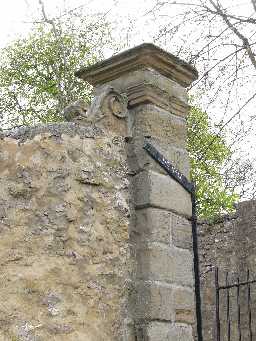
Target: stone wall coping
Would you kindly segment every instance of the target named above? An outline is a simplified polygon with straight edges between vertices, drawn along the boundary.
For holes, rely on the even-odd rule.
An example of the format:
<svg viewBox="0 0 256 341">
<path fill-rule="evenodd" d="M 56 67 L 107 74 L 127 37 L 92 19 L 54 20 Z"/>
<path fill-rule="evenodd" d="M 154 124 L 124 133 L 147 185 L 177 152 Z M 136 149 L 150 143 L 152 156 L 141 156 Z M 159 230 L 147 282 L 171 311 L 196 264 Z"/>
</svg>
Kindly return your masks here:
<svg viewBox="0 0 256 341">
<path fill-rule="evenodd" d="M 88 82 L 94 86 L 103 84 L 118 78 L 129 72 L 144 69 L 152 69 L 164 76 L 175 81 L 182 86 L 187 87 L 195 80 L 198 78 L 198 72 L 193 66 L 173 55 L 150 43 L 144 43 L 114 56 L 110 58 L 86 68 L 82 68 L 75 73 L 76 76 Z"/>
<path fill-rule="evenodd" d="M 33 126 L 24 126 L 16 128 L 5 130 L 0 131 L 0 141 L 6 138 L 11 138 L 17 140 L 20 142 L 24 142 L 28 140 L 33 139 L 36 135 L 43 134 L 50 134 L 53 136 L 59 137 L 63 134 L 65 134 L 73 137 L 77 135 L 83 138 L 93 138 L 102 136 L 103 133 L 101 129 L 93 125 L 89 125 L 85 126 L 78 123 L 72 122 L 60 122 L 56 123 L 40 124 Z"/>
</svg>

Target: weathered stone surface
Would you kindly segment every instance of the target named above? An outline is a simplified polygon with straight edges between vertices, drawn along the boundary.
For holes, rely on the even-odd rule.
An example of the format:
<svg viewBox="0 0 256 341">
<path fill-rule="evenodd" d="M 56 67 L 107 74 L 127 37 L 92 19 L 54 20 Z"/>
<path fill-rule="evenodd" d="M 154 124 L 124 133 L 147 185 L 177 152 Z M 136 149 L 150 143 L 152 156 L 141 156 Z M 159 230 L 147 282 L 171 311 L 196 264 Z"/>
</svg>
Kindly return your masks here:
<svg viewBox="0 0 256 341">
<path fill-rule="evenodd" d="M 174 283 L 183 285 L 192 286 L 193 281 L 192 266 L 192 255 L 188 250 L 176 248 L 161 247 L 156 244 L 152 244 L 141 248 L 137 250 L 137 259 L 138 265 L 137 274 L 138 278 L 149 280 L 153 280 L 162 281 L 170 283 Z"/>
<path fill-rule="evenodd" d="M 134 312 L 135 316 L 139 319 L 148 320 L 164 320 L 168 321 L 173 320 L 174 316 L 174 306 L 172 296 L 172 289 L 170 286 L 157 283 L 153 282 L 145 282 L 141 281 L 136 284 L 136 296 L 137 300 L 134 306 Z"/>
<path fill-rule="evenodd" d="M 148 326 L 144 328 L 144 332 L 145 338 L 142 340 L 151 341 L 192 341 L 194 340 L 192 334 L 192 328 L 189 326 L 181 324 L 175 324 L 160 322 L 152 322 L 148 324 Z M 141 340 L 139 339 L 139 341 L 143 341 Z"/>
<path fill-rule="evenodd" d="M 9 132 L 9 137 L 2 136 L 0 143 L 0 270 L 1 305 L 0 318 L 0 340 L 56 340 L 119 341 L 127 331 L 124 325 L 124 317 L 128 318 L 127 302 L 130 265 L 128 225 L 130 214 L 126 157 L 124 139 L 111 135 L 100 135 L 100 131 L 92 127 L 86 128 L 79 127 L 75 134 L 76 125 L 70 123 L 27 129 L 14 133 Z"/>
<path fill-rule="evenodd" d="M 132 228 L 132 236 L 138 243 L 147 241 L 164 243 L 168 245 L 173 245 L 180 248 L 188 249 L 192 251 L 192 230 L 191 223 L 187 219 L 162 209 L 154 208 L 146 208 L 142 209 L 136 209 L 136 221 Z"/>
<path fill-rule="evenodd" d="M 127 107 L 128 103 L 127 97 L 121 94 L 110 85 L 104 85 L 94 93 L 96 94 L 89 109 L 87 115 L 87 120 L 91 122 L 95 122 L 103 118 L 107 115 L 113 115 L 119 118 L 126 118 L 128 115 L 128 111 Z"/>
<path fill-rule="evenodd" d="M 189 249 L 192 251 L 192 229 L 191 222 L 184 218 L 180 216 L 173 214 L 172 214 L 170 218 L 171 220 L 171 229 L 172 241 L 173 245 L 177 246 L 177 247 Z"/>
<path fill-rule="evenodd" d="M 146 142 L 150 142 L 163 156 L 167 159 L 182 173 L 188 178 L 189 178 L 190 167 L 189 162 L 188 154 L 185 149 L 175 147 L 173 145 L 162 142 L 157 138 L 144 138 L 144 136 L 136 136 L 129 140 L 127 147 L 127 151 L 129 159 L 129 165 L 132 172 L 137 173 L 143 170 L 151 170 L 155 171 L 159 173 L 166 174 L 166 172 L 143 148 Z"/>
<path fill-rule="evenodd" d="M 120 91 L 127 94 L 130 108 L 143 104 L 148 104 L 150 103 L 167 110 L 177 116 L 186 117 L 188 113 L 189 107 L 187 103 L 187 94 L 185 89 L 176 82 L 161 75 L 153 69 L 143 70 L 144 69 L 130 72 L 123 76 L 108 83 Z"/>
<path fill-rule="evenodd" d="M 170 246 L 170 242 L 171 234 L 170 236 L 171 229 L 170 222 L 170 217 L 171 213 L 164 210 L 159 209 L 155 208 L 147 208 L 143 209 L 136 210 L 136 221 L 133 227 L 132 235 L 132 239 L 136 240 L 139 244 L 139 242 L 151 241 L 164 243 Z"/>
<path fill-rule="evenodd" d="M 155 320 L 171 321 L 177 323 L 190 324 L 192 325 L 195 321 L 195 313 L 194 293 L 193 289 L 164 283 L 156 281 L 139 281 L 136 285 L 136 301 L 134 305 L 134 313 L 137 318 L 144 321 Z"/>
<path fill-rule="evenodd" d="M 154 105 L 148 104 L 146 105 L 141 105 L 131 110 L 131 113 L 134 117 L 133 132 L 134 136 L 150 136 L 157 139 L 161 142 L 172 145 L 173 147 L 185 149 L 187 136 L 186 135 L 186 123 L 185 119 L 178 117 L 163 109 L 161 109 Z"/>
<path fill-rule="evenodd" d="M 80 69 L 75 75 L 87 81 L 94 86 L 97 85 L 106 83 L 114 79 L 116 79 L 128 72 L 144 69 L 156 70 L 160 74 L 177 82 L 184 87 L 189 86 L 193 81 L 197 79 L 198 75 L 197 71 L 189 64 L 169 53 L 152 44 L 145 43 L 121 53 L 102 62 L 100 62 L 90 67 Z"/>
<path fill-rule="evenodd" d="M 78 135 L 81 138 L 91 138 L 98 137 L 102 136 L 102 130 L 94 125 L 90 125 L 84 126 L 80 124 L 73 122 L 64 122 L 60 123 L 42 124 L 32 127 L 27 126 L 15 129 L 4 131 L 0 131 L 0 139 L 12 138 L 13 139 L 19 140 L 19 142 L 24 142 L 27 140 L 33 139 L 36 135 L 41 134 L 46 134 L 50 136 L 54 140 L 60 139 L 61 135 L 66 134 L 69 136 L 74 137 Z M 4 149 L 2 152 L 3 153 L 2 158 L 4 154 Z"/>
<path fill-rule="evenodd" d="M 68 105 L 61 113 L 61 114 L 66 121 L 80 120 L 87 117 L 86 116 L 86 115 L 89 108 L 89 104 L 86 102 L 82 100 L 78 100 Z"/>
<path fill-rule="evenodd" d="M 175 316 L 174 318 L 175 322 L 185 323 L 189 324 L 193 324 L 195 321 L 195 309 L 194 294 L 194 290 L 192 289 L 181 287 L 177 287 L 172 289 L 173 297 L 173 307 Z"/>
<path fill-rule="evenodd" d="M 155 70 L 151 69 L 139 69 L 141 70 L 131 71 L 127 72 L 126 74 L 107 83 L 113 86 L 121 92 L 128 92 L 128 99 L 129 97 L 129 91 L 136 87 L 138 85 L 144 85 L 145 87 L 150 86 L 160 89 L 164 93 L 168 94 L 170 98 L 171 97 L 175 97 L 181 102 L 185 104 L 188 102 L 188 97 L 186 89 L 180 85 L 176 82 L 162 75 Z"/>
<path fill-rule="evenodd" d="M 192 213 L 192 209 L 191 200 L 190 194 L 179 184 L 168 175 L 164 175 L 151 171 L 144 171 L 135 176 L 133 182 L 134 182 L 135 198 L 135 204 L 138 208 L 149 207 L 155 207 L 169 210 L 175 212 L 182 215 L 190 217 Z"/>
</svg>

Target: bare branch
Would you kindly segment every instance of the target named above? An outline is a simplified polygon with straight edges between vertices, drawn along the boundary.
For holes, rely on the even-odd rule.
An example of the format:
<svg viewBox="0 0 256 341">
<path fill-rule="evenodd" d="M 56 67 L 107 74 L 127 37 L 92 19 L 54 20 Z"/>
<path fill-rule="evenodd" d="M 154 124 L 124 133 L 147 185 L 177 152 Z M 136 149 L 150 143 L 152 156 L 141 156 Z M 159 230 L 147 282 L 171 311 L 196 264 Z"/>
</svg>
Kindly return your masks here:
<svg viewBox="0 0 256 341">
<path fill-rule="evenodd" d="M 256 0 L 251 0 L 251 2 L 253 6 L 255 13 L 256 11 Z"/>
<path fill-rule="evenodd" d="M 213 70 L 217 67 L 216 66 L 220 64 L 224 61 L 235 55 L 238 51 L 240 51 L 244 49 L 244 47 L 242 47 L 236 51 L 234 51 L 227 55 L 221 59 L 216 63 L 209 69 L 195 82 L 193 84 L 191 87 L 191 88 L 196 86 L 199 82 Z"/>
<path fill-rule="evenodd" d="M 166 5 L 175 5 L 186 6 L 192 8 L 194 7 L 199 8 L 205 10 L 209 13 L 214 14 L 218 14 L 218 12 L 213 10 L 207 6 L 202 2 L 201 3 L 201 4 L 190 2 L 189 3 L 185 2 L 179 2 L 175 1 L 171 2 L 166 1 L 164 2 L 160 2 L 155 5 L 151 10 L 145 13 L 145 15 L 147 15 L 156 10 Z M 256 24 L 256 19 L 249 17 L 240 16 L 236 16 L 231 14 L 226 14 L 227 17 L 231 19 L 234 19 L 240 22 L 248 23 L 252 24 Z M 256 4 L 256 0 L 250 0 L 255 4 Z"/>
<path fill-rule="evenodd" d="M 206 149 L 210 148 L 214 142 L 215 142 L 218 137 L 219 134 L 223 131 L 225 127 L 227 127 L 234 118 L 238 116 L 241 112 L 248 104 L 250 102 L 255 98 L 256 98 L 256 92 L 249 98 L 248 98 L 246 102 L 242 105 L 238 111 L 229 118 L 229 120 L 224 123 L 220 128 L 217 134 L 216 135 L 207 146 Z M 197 160 L 201 161 L 204 160 L 205 155 L 201 155 L 201 157 Z"/>
<path fill-rule="evenodd" d="M 227 25 L 235 34 L 243 43 L 243 45 L 245 48 L 251 61 L 251 62 L 255 69 L 256 69 L 256 60 L 253 52 L 250 45 L 248 38 L 243 35 L 231 22 L 228 18 L 226 14 L 227 13 L 224 13 L 220 6 L 216 4 L 215 3 L 213 0 L 209 0 L 212 5 L 216 10 L 216 11 L 222 18 Z"/>
<path fill-rule="evenodd" d="M 41 7 L 43 18 L 45 22 L 51 25 L 55 38 L 58 43 L 60 47 L 63 59 L 64 68 L 63 69 L 64 75 L 63 79 L 64 85 L 64 91 L 66 86 L 65 87 L 66 78 L 65 76 L 67 64 L 65 50 L 62 43 L 61 35 L 58 31 L 54 20 L 49 18 L 46 13 L 43 0 L 38 0 Z M 58 82 L 58 91 L 59 107 L 59 111 L 63 110 L 63 109 L 65 105 L 65 94 L 63 93 L 62 84 L 62 79 L 59 68 L 60 67 L 56 66 L 53 62 L 54 73 L 55 71 L 55 77 L 57 78 Z"/>
</svg>

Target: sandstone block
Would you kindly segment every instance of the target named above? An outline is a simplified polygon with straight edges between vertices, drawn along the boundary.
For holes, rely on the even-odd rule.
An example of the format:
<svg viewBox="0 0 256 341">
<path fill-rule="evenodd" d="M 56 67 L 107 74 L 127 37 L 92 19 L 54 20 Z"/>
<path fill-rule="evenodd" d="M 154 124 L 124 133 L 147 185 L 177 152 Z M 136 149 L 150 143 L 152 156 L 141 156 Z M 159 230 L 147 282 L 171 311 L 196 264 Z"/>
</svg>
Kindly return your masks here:
<svg viewBox="0 0 256 341">
<path fill-rule="evenodd" d="M 193 341 L 192 328 L 191 326 L 188 326 L 180 324 L 175 324 L 159 322 L 152 322 L 145 327 L 144 332 L 145 338 L 143 338 L 147 341 Z M 141 341 L 143 340 L 138 340 Z"/>
<path fill-rule="evenodd" d="M 186 141 L 187 137 L 186 132 L 186 121 L 182 118 L 172 114 L 168 111 L 161 109 L 154 105 L 147 104 L 145 105 L 141 105 L 131 110 L 130 109 L 131 113 L 134 117 L 134 136 L 150 136 L 156 138 L 165 143 L 176 147 L 186 149 Z"/>
<path fill-rule="evenodd" d="M 182 287 L 177 287 L 173 289 L 173 307 L 175 314 L 175 322 L 185 323 L 192 324 L 195 322 L 195 310 L 194 293 L 193 289 L 186 288 Z"/>
<path fill-rule="evenodd" d="M 136 222 L 134 225 L 134 229 L 132 235 L 137 242 L 152 241 L 165 243 L 169 245 L 171 236 L 170 235 L 170 224 L 171 220 L 170 219 L 171 213 L 167 211 L 161 209 L 153 208 L 147 208 L 143 209 L 136 210 Z"/>
<path fill-rule="evenodd" d="M 192 249 L 192 227 L 190 222 L 186 219 L 180 216 L 173 214 L 172 214 L 170 218 L 171 222 L 171 229 L 172 241 L 173 245 L 174 245 L 181 248 Z"/>
<path fill-rule="evenodd" d="M 164 320 L 168 321 L 172 320 L 174 315 L 173 311 L 172 294 L 172 288 L 169 286 L 164 286 L 160 284 L 143 282 L 139 282 L 136 286 L 136 303 L 134 307 L 135 309 L 135 315 L 138 319 L 153 320 Z"/>
<path fill-rule="evenodd" d="M 193 260 L 192 254 L 188 250 L 175 248 L 160 248 L 159 245 L 149 245 L 144 247 L 137 250 L 137 260 L 138 262 L 137 277 L 142 279 L 163 281 L 171 283 L 176 283 L 178 284 L 192 286 L 193 284 L 192 262 Z"/>
<path fill-rule="evenodd" d="M 180 85 L 176 82 L 161 75 L 157 71 L 150 69 L 145 70 L 141 69 L 143 70 L 138 70 L 127 73 L 124 77 L 120 77 L 108 83 L 113 86 L 122 92 L 126 92 L 126 89 L 130 89 L 139 84 L 147 85 L 151 85 L 157 87 L 167 93 L 170 97 L 172 96 L 178 99 L 185 104 L 187 103 L 187 93 L 185 89 Z"/>
<path fill-rule="evenodd" d="M 192 213 L 191 197 L 189 193 L 179 184 L 168 175 L 164 175 L 151 171 L 146 172 L 142 172 L 134 177 L 135 202 L 136 208 L 149 207 L 156 207 L 169 210 L 177 213 L 183 215 L 190 217 Z"/>
<path fill-rule="evenodd" d="M 76 76 L 86 81 L 95 86 L 100 85 L 121 77 L 131 72 L 143 69 L 144 70 L 155 70 L 161 75 L 176 82 L 184 87 L 188 87 L 198 76 L 197 70 L 187 63 L 181 60 L 169 53 L 152 44 L 145 43 L 128 50 L 88 68 L 82 68 L 76 72 Z"/>
<path fill-rule="evenodd" d="M 138 172 L 142 170 L 151 170 L 155 171 L 159 173 L 166 174 L 166 171 L 146 152 L 143 148 L 145 142 L 149 142 L 167 159 L 182 173 L 188 178 L 190 169 L 189 160 L 187 151 L 181 148 L 178 148 L 170 144 L 161 141 L 157 138 L 153 138 L 147 139 L 142 136 L 135 136 L 129 143 L 127 148 L 130 168 L 134 172 Z"/>
<path fill-rule="evenodd" d="M 183 117 L 186 117 L 189 109 L 187 102 L 187 94 L 185 89 L 176 82 L 161 75 L 154 70 L 136 70 L 138 71 L 129 72 L 125 77 L 121 77 L 108 83 L 120 91 L 127 93 L 129 101 L 129 106 L 133 107 L 137 105 L 149 103 L 154 104 L 159 107 L 168 110 L 176 115 Z"/>
</svg>

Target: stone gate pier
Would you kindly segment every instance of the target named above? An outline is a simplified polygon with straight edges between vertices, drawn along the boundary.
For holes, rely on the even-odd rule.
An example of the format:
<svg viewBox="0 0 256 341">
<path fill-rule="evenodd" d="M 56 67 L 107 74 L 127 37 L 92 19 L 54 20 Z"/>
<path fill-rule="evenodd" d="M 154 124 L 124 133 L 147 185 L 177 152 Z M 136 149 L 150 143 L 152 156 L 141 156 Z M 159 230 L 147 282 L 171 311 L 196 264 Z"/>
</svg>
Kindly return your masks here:
<svg viewBox="0 0 256 341">
<path fill-rule="evenodd" d="M 192 211 L 190 195 L 161 168 L 143 149 L 145 142 L 150 142 L 185 175 L 189 178 L 189 166 L 186 144 L 187 87 L 197 78 L 197 72 L 192 66 L 151 44 L 143 44 L 88 68 L 79 70 L 76 75 L 94 87 L 94 99 L 87 111 L 75 110 L 69 115 L 69 121 L 15 130 L 0 135 L 0 295 L 0 340 L 149 341 L 194 341 L 195 308 L 192 241 L 190 217 Z"/>
</svg>

